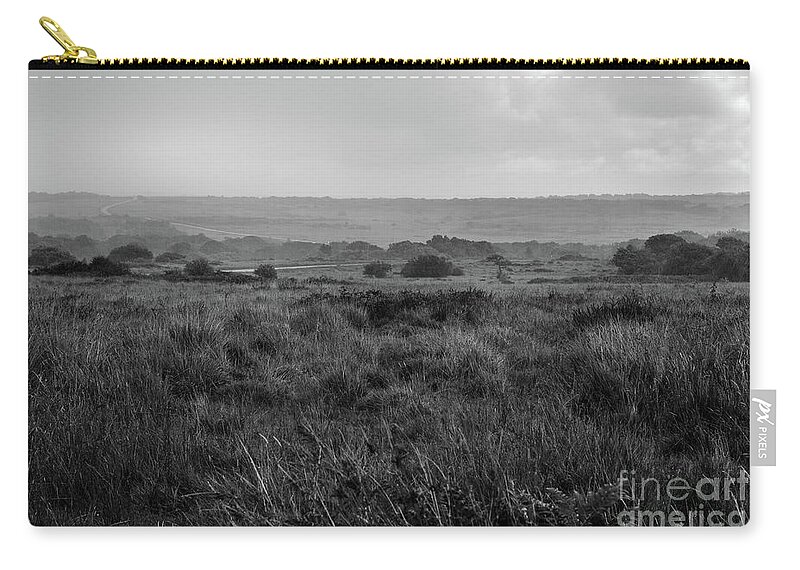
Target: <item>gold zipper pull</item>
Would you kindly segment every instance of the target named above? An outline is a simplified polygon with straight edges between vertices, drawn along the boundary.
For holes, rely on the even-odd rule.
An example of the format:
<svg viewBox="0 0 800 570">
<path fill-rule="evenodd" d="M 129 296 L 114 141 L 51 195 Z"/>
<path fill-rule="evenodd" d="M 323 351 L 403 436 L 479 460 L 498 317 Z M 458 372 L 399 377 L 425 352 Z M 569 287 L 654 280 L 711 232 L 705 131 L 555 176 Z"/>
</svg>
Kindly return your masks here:
<svg viewBox="0 0 800 570">
<path fill-rule="evenodd" d="M 63 55 L 58 55 L 46 56 L 41 59 L 44 61 L 67 62 L 89 64 L 98 64 L 99 62 L 95 51 L 89 48 L 76 45 L 62 28 L 53 19 L 46 17 L 41 17 L 38 22 L 56 42 L 65 50 Z"/>
</svg>

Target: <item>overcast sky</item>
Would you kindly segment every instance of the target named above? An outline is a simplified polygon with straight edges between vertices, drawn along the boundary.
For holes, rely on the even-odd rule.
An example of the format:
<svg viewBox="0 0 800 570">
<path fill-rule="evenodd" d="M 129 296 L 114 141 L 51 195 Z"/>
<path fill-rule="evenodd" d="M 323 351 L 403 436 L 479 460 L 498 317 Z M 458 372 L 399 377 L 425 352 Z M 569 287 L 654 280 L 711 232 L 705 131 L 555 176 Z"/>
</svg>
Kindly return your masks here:
<svg viewBox="0 0 800 570">
<path fill-rule="evenodd" d="M 85 191 L 116 195 L 321 196 L 342 197 L 522 197 L 599 193 L 679 194 L 748 191 L 750 178 L 750 101 L 746 71 L 685 72 L 503 71 L 258 71 L 122 71 L 65 72 L 29 71 L 30 128 L 29 133 L 29 191 Z"/>
</svg>

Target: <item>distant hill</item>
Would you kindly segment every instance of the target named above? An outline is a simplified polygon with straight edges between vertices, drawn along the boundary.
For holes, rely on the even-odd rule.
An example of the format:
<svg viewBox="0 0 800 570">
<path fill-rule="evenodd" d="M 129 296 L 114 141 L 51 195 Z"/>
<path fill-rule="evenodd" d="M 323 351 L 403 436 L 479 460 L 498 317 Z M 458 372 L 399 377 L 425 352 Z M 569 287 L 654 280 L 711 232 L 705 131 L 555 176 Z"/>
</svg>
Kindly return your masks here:
<svg viewBox="0 0 800 570">
<path fill-rule="evenodd" d="M 687 231 L 708 235 L 732 229 L 749 230 L 749 193 L 728 193 L 679 196 L 613 195 L 531 198 L 431 199 L 345 199 L 297 197 L 233 198 L 213 197 L 112 197 L 83 193 L 33 194 L 29 196 L 30 231 L 53 233 L 42 218 L 48 216 L 75 220 L 75 235 L 88 234 L 87 223 L 108 224 L 110 217 L 137 219 L 163 228 L 167 221 L 172 229 L 188 234 L 204 233 L 213 238 L 256 236 L 264 239 L 305 241 L 321 243 L 361 240 L 384 247 L 405 240 L 422 242 L 437 234 L 493 243 L 539 241 L 564 243 L 607 244 L 664 233 Z M 50 218 L 59 234 L 69 235 L 69 224 Z"/>
<path fill-rule="evenodd" d="M 231 262 L 277 260 L 333 263 L 382 260 L 409 260 L 421 256 L 444 256 L 451 259 L 486 259 L 498 254 L 510 260 L 550 260 L 569 261 L 610 260 L 620 248 L 642 249 L 646 242 L 637 239 L 611 244 L 564 243 L 531 241 L 508 243 L 494 243 L 437 235 L 424 242 L 403 241 L 391 244 L 386 249 L 363 241 L 319 243 L 300 241 L 275 242 L 254 236 L 213 240 L 203 234 L 172 236 L 149 234 L 120 234 L 99 240 L 83 235 L 73 237 L 41 235 L 31 231 L 28 235 L 28 253 L 37 259 L 52 258 L 55 250 L 57 257 L 65 253 L 77 259 L 90 259 L 98 255 L 108 255 L 116 249 L 133 244 L 153 252 L 156 262 L 174 262 L 189 258 L 203 257 L 219 263 Z M 749 233 L 738 230 L 704 236 L 688 231 L 673 233 L 674 240 L 713 249 L 721 238 L 734 238 L 743 243 L 749 243 Z M 42 248 L 48 249 L 46 254 L 34 252 Z"/>
</svg>

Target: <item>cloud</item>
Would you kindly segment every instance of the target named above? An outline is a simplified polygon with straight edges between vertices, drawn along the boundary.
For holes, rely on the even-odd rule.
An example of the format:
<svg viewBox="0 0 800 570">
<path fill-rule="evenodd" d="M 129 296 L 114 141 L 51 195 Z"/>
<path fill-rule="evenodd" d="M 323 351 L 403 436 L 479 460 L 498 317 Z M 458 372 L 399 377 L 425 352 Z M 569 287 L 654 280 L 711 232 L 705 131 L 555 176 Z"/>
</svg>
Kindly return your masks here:
<svg viewBox="0 0 800 570">
<path fill-rule="evenodd" d="M 402 196 L 439 196 L 458 197 L 627 192 L 666 194 L 749 190 L 749 99 L 747 79 L 563 79 L 563 72 L 527 73 L 532 79 L 500 79 L 508 72 L 483 72 L 484 79 L 411 79 L 232 81 L 153 81 L 31 82 L 31 162 L 45 166 L 31 170 L 31 190 L 83 190 L 119 194 Z M 75 147 L 92 160 L 75 160 Z"/>
</svg>

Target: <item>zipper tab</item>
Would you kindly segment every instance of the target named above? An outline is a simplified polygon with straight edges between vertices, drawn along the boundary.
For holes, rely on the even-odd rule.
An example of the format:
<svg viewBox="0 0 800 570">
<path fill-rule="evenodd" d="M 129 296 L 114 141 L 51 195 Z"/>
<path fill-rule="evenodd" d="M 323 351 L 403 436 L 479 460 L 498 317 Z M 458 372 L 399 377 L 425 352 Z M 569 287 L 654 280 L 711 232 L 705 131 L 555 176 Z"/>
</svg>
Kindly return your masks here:
<svg viewBox="0 0 800 570">
<path fill-rule="evenodd" d="M 88 64 L 98 64 L 99 62 L 96 53 L 93 49 L 76 45 L 58 23 L 48 17 L 41 17 L 38 22 L 56 42 L 64 49 L 64 53 L 61 55 L 46 56 L 41 59 L 44 61 L 50 61 L 58 63 L 64 62 Z"/>
</svg>

